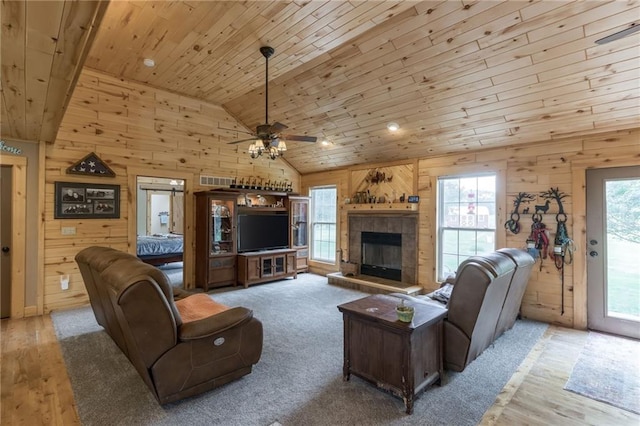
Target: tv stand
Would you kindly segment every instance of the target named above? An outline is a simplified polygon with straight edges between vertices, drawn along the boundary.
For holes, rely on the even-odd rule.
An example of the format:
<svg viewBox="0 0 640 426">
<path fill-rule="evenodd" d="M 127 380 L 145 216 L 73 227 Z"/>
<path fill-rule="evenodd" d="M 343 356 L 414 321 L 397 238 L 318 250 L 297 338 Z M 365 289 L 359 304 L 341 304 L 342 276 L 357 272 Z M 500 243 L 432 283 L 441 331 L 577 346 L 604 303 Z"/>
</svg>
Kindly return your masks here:
<svg viewBox="0 0 640 426">
<path fill-rule="evenodd" d="M 238 254 L 238 272 L 237 276 L 238 282 L 246 288 L 250 285 L 260 283 L 277 280 L 289 277 L 297 278 L 296 256 L 297 251 L 293 249 L 277 249 L 252 252 L 247 252 Z"/>
</svg>

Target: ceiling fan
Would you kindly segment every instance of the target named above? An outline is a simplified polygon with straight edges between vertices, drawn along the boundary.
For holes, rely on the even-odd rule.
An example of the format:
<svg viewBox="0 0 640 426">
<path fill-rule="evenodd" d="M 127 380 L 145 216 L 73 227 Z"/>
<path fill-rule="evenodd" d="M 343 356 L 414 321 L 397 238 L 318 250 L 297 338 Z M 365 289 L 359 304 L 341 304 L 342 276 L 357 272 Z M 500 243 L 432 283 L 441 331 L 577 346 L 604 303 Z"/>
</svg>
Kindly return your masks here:
<svg viewBox="0 0 640 426">
<path fill-rule="evenodd" d="M 264 152 L 268 154 L 272 159 L 282 155 L 287 150 L 285 141 L 317 142 L 317 138 L 312 136 L 284 134 L 280 133 L 289 127 L 279 122 L 275 122 L 269 125 L 268 107 L 269 103 L 268 98 L 268 61 L 275 51 L 272 47 L 264 46 L 259 48 L 261 53 L 266 58 L 265 68 L 265 123 L 257 126 L 255 133 L 249 133 L 254 136 L 248 139 L 244 139 L 231 142 L 228 144 L 236 144 L 249 141 L 254 141 L 249 148 L 249 152 L 252 158 L 258 157 Z"/>
</svg>

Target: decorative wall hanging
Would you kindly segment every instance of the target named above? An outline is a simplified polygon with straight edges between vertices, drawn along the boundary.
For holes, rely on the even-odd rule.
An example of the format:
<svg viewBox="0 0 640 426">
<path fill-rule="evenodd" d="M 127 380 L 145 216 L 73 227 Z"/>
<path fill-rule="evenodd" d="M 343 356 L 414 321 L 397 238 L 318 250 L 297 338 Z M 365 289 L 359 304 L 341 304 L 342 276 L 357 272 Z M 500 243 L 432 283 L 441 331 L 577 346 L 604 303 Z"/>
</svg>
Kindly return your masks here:
<svg viewBox="0 0 640 426">
<path fill-rule="evenodd" d="M 365 181 L 370 184 L 377 184 L 385 182 L 391 182 L 393 178 L 393 174 L 383 172 L 378 169 L 370 170 L 365 178 Z"/>
<path fill-rule="evenodd" d="M 19 148 L 8 145 L 6 143 L 4 140 L 0 140 L 0 151 L 7 152 L 18 155 L 22 154 L 22 150 Z"/>
<path fill-rule="evenodd" d="M 65 173 L 72 174 L 91 175 L 95 176 L 116 177 L 115 173 L 94 153 L 92 152 L 81 160 L 68 168 Z"/>
<path fill-rule="evenodd" d="M 91 219 L 120 218 L 120 202 L 119 204 L 120 185 L 114 185 L 89 184 L 70 182 L 55 182 L 55 202 L 54 219 L 61 219 L 78 218 Z"/>
<path fill-rule="evenodd" d="M 564 268 L 564 264 L 571 264 L 573 259 L 573 253 L 574 249 L 573 242 L 569 237 L 566 225 L 567 217 L 564 211 L 564 207 L 561 200 L 569 196 L 562 192 L 556 187 L 540 194 L 544 198 L 548 201 L 554 199 L 558 205 L 558 212 L 556 216 L 557 227 L 553 247 L 549 249 L 549 257 L 553 260 L 556 267 L 561 273 L 561 315 L 564 315 L 564 283 L 565 279 Z"/>
<path fill-rule="evenodd" d="M 519 209 L 521 203 L 528 203 L 534 200 L 535 196 L 531 194 L 523 192 L 521 192 L 514 198 L 514 210 L 511 212 L 510 219 L 505 222 L 505 228 L 512 232 L 514 234 L 518 234 L 521 228 L 519 222 L 520 218 Z M 523 214 L 527 214 L 529 211 L 529 207 L 524 209 Z"/>
<path fill-rule="evenodd" d="M 532 216 L 531 232 L 527 240 L 527 251 L 536 259 L 541 258 L 540 271 L 542 268 L 542 259 L 546 259 L 549 242 L 548 232 L 546 226 L 542 221 L 542 215 L 535 212 Z"/>
</svg>

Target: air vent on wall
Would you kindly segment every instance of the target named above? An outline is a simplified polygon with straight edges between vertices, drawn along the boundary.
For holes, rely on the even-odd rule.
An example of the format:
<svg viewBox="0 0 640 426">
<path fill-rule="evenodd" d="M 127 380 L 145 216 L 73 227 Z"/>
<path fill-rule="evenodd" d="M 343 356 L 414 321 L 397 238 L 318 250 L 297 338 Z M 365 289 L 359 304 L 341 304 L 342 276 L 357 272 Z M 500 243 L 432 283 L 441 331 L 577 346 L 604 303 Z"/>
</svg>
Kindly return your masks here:
<svg viewBox="0 0 640 426">
<path fill-rule="evenodd" d="M 219 177 L 200 175 L 200 185 L 205 186 L 228 187 L 233 183 L 233 178 L 225 177 Z"/>
</svg>

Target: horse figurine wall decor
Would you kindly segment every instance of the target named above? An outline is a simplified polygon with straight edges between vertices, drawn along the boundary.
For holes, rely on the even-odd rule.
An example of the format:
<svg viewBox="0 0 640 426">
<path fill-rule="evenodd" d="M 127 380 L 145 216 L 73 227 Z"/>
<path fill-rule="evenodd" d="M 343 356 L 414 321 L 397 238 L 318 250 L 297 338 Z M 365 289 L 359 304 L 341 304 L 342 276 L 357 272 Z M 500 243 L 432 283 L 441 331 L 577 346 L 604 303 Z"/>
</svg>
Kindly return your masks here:
<svg viewBox="0 0 640 426">
<path fill-rule="evenodd" d="M 535 212 L 536 214 L 539 212 L 543 213 L 543 214 L 547 212 L 549 208 L 550 204 L 549 198 L 548 200 L 547 198 L 544 205 L 535 205 Z"/>
</svg>

